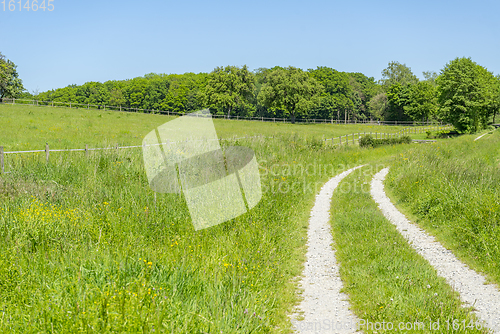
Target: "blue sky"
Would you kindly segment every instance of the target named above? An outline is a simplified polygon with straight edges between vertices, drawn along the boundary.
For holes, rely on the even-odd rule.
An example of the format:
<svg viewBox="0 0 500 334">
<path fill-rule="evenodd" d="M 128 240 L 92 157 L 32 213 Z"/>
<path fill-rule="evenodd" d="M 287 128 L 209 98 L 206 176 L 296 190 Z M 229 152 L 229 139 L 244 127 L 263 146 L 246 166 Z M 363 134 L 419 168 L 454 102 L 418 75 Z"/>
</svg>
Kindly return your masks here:
<svg viewBox="0 0 500 334">
<path fill-rule="evenodd" d="M 20 76 L 29 92 L 42 91 L 90 81 L 122 80 L 152 73 L 210 72 L 217 66 L 246 64 L 250 69 L 290 65 L 304 69 L 326 66 L 342 71 L 357 72 L 380 79 L 381 71 L 393 60 L 408 65 L 418 77 L 422 77 L 422 71 L 439 71 L 451 60 L 457 57 L 469 57 L 496 74 L 500 73 L 499 57 L 500 47 L 500 1 L 341 1 L 238 1 L 138 1 L 53 0 L 53 12 L 17 10 L 10 13 L 7 0 L 6 11 L 0 2 L 0 52 L 17 64 Z"/>
</svg>

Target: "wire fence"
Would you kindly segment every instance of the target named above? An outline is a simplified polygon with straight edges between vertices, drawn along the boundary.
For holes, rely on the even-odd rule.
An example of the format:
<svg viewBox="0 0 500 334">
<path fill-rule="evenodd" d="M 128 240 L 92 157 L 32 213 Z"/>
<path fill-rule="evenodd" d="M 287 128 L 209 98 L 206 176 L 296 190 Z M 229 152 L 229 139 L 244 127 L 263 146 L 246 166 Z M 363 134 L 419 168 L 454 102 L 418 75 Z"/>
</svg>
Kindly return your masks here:
<svg viewBox="0 0 500 334">
<path fill-rule="evenodd" d="M 427 122 L 413 121 L 408 122 L 402 121 L 381 121 L 365 119 L 336 119 L 296 118 L 293 122 L 291 118 L 275 117 L 256 117 L 220 115 L 214 114 L 212 118 L 222 119 L 269 122 L 276 123 L 293 123 L 316 124 L 359 124 L 382 125 L 409 126 L 444 125 L 440 122 L 426 121 Z M 177 112 L 152 109 L 147 109 L 119 106 L 112 106 L 101 104 L 90 104 L 69 102 L 46 101 L 6 98 L 2 98 L 0 102 L 6 104 L 16 105 L 16 104 L 37 106 L 60 107 L 83 109 L 93 109 L 107 111 L 134 112 L 140 113 L 160 114 L 170 116 L 183 116 L 187 114 Z"/>
<path fill-rule="evenodd" d="M 333 138 L 328 138 L 324 139 L 325 143 L 332 142 L 332 145 L 349 145 L 350 141 L 353 145 L 360 140 L 362 136 L 370 135 L 376 139 L 385 139 L 396 138 L 413 134 L 420 134 L 424 133 L 428 131 L 438 131 L 449 130 L 454 127 L 451 125 L 434 125 L 436 126 L 424 127 L 411 127 L 405 128 L 399 131 L 394 133 L 376 132 L 359 132 Z M 419 142 L 423 142 L 423 140 L 414 140 Z"/>
<path fill-rule="evenodd" d="M 423 133 L 427 131 L 437 131 L 451 129 L 452 125 L 433 125 L 435 126 L 423 127 L 408 127 L 394 133 L 376 132 L 361 132 L 344 135 L 338 137 L 326 138 L 322 139 L 325 145 L 339 146 L 359 143 L 360 138 L 365 135 L 369 135 L 378 139 L 396 138 L 407 135 Z M 85 152 L 85 156 L 88 156 L 89 152 L 103 150 L 113 150 L 139 148 L 143 148 L 148 146 L 167 145 L 177 143 L 173 141 L 163 143 L 143 145 L 135 145 L 121 146 L 117 145 L 112 147 L 91 148 L 85 143 L 85 148 L 67 149 L 50 149 L 49 144 L 45 144 L 45 149 L 39 150 L 13 151 L 4 151 L 4 147 L 0 145 L 0 169 L 1 173 L 5 173 L 5 156 L 9 154 L 45 153 L 46 161 L 48 164 L 50 156 L 50 152 Z M 258 135 L 260 136 L 251 136 L 215 139 L 210 139 L 213 140 L 228 141 L 262 139 L 269 139 L 276 138 L 273 136 L 269 137 Z"/>
</svg>

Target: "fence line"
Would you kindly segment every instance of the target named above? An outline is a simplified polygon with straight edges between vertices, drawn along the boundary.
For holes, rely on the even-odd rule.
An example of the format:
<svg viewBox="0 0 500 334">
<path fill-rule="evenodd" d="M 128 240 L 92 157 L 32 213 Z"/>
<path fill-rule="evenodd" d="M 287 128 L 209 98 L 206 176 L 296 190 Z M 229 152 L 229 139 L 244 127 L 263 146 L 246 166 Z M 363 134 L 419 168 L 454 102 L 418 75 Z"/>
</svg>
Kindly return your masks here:
<svg viewBox="0 0 500 334">
<path fill-rule="evenodd" d="M 337 137 L 323 139 L 326 146 L 330 140 L 333 146 L 342 145 L 349 145 L 350 137 L 352 137 L 352 144 L 358 142 L 362 135 L 374 135 L 376 139 L 389 138 L 396 138 L 405 135 L 422 133 L 428 130 L 433 130 L 437 131 L 451 128 L 451 125 L 447 125 L 443 126 L 435 126 L 422 128 L 410 127 L 406 128 L 394 133 L 370 132 L 348 134 Z M 120 149 L 140 148 L 152 146 L 156 146 L 168 144 L 179 143 L 172 141 L 163 143 L 143 145 L 137 145 L 121 146 L 117 145 L 113 147 L 95 148 L 89 148 L 87 143 L 84 148 L 78 149 L 50 149 L 47 142 L 44 150 L 11 151 L 4 151 L 4 147 L 0 145 L 0 169 L 1 173 L 5 173 L 4 160 L 4 155 L 9 154 L 42 153 L 45 152 L 46 156 L 46 162 L 49 163 L 50 152 L 84 152 L 87 157 L 89 151 Z M 269 137 L 261 136 L 248 136 L 244 137 L 235 137 L 231 138 L 209 139 L 212 140 L 217 140 L 226 141 L 255 139 L 274 138 L 274 136 Z M 198 142 L 203 140 L 194 140 Z M 345 137 L 344 141 L 341 140 Z"/>
<path fill-rule="evenodd" d="M 69 102 L 44 101 L 36 100 L 27 100 L 21 99 L 3 98 L 0 102 L 13 105 L 18 104 L 38 106 L 80 108 L 87 109 L 108 110 L 124 112 L 134 112 L 153 113 L 176 116 L 183 116 L 187 114 L 182 113 L 152 109 L 132 108 L 117 106 L 99 105 Z M 331 118 L 329 119 L 295 119 L 295 123 L 330 124 L 360 124 L 406 126 L 418 126 L 438 124 L 443 126 L 443 122 L 419 122 L 389 121 L 357 120 L 336 120 Z M 266 117 L 251 117 L 239 116 L 217 115 L 212 115 L 213 118 L 218 118 L 236 120 L 242 120 L 257 121 L 279 123 L 292 123 L 290 118 Z"/>
<path fill-rule="evenodd" d="M 359 142 L 361 136 L 368 135 L 375 136 L 375 139 L 379 139 L 396 138 L 406 135 L 413 134 L 418 134 L 423 133 L 428 130 L 433 130 L 438 131 L 452 128 L 452 125 L 446 125 L 442 126 L 436 126 L 421 128 L 412 127 L 403 129 L 398 132 L 394 133 L 369 132 L 359 133 L 360 132 L 337 137 L 324 139 L 325 145 L 330 140 L 334 146 L 344 144 L 349 145 L 350 138 L 348 137 L 352 136 L 352 143 Z M 342 140 L 343 136 L 345 138 L 344 143 Z"/>
</svg>

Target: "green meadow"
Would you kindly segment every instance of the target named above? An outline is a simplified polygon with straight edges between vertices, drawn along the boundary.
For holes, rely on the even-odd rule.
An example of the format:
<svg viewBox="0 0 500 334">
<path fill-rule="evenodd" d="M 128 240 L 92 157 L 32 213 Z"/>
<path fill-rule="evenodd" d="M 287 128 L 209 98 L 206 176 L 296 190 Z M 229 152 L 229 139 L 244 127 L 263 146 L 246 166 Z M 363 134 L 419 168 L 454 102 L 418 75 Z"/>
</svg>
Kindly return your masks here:
<svg viewBox="0 0 500 334">
<path fill-rule="evenodd" d="M 301 125 L 240 121 L 214 120 L 222 146 L 239 145 L 253 148 L 259 165 L 263 195 L 258 205 L 244 215 L 211 228 L 195 231 L 183 195 L 155 194 L 149 187 L 142 161 L 142 149 L 91 151 L 87 157 L 81 152 L 51 152 L 48 164 L 43 154 L 7 154 L 5 162 L 7 174 L 0 175 L 0 332 L 107 333 L 163 332 L 171 333 L 290 333 L 292 329 L 289 319 L 300 299 L 297 284 L 305 259 L 308 218 L 316 195 L 327 180 L 346 169 L 362 164 L 370 164 L 343 181 L 341 189 L 333 195 L 332 226 L 343 279 L 355 313 L 361 318 L 409 321 L 416 318 L 447 319 L 451 318 L 474 319 L 469 310 L 462 307 L 457 296 L 424 260 L 413 252 L 392 226 L 382 218 L 366 189 L 372 174 L 383 166 L 392 166 L 386 184 L 395 203 L 463 259 L 498 283 L 499 239 L 499 136 L 496 132 L 474 143 L 471 135 L 453 139 L 439 139 L 435 144 L 405 144 L 366 149 L 353 145 L 337 147 L 326 145 L 322 139 L 360 132 L 397 132 L 403 128 L 389 126 L 312 124 Z M 43 149 L 48 142 L 51 149 L 137 145 L 147 133 L 173 118 L 167 116 L 77 109 L 0 105 L 0 144 L 6 151 Z"/>
<path fill-rule="evenodd" d="M 11 105 L 5 104 L 0 106 L 0 121 L 2 125 L 2 130 L 0 146 L 4 146 L 5 151 L 44 149 L 47 142 L 51 149 L 82 148 L 87 144 L 91 147 L 100 147 L 120 145 L 141 145 L 143 137 L 155 128 L 175 118 L 166 115 L 84 109 L 52 107 L 35 107 L 27 105 Z M 400 126 L 366 125 L 299 124 L 278 123 L 251 121 L 240 121 L 213 119 L 219 138 L 229 138 L 249 136 L 263 136 L 268 137 L 282 135 L 297 135 L 305 139 L 319 139 L 336 137 L 349 134 L 365 132 L 394 133 L 405 128 Z"/>
</svg>

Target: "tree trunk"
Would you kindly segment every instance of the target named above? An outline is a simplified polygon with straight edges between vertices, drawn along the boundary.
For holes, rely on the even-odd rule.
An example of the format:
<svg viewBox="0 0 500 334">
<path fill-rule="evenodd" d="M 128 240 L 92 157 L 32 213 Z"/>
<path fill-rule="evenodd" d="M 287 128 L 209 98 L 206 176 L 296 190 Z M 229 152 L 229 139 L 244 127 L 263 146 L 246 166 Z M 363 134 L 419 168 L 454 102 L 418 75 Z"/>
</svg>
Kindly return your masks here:
<svg viewBox="0 0 500 334">
<path fill-rule="evenodd" d="M 293 112 L 291 115 L 291 123 L 294 124 L 295 124 L 295 116 Z"/>
<path fill-rule="evenodd" d="M 228 110 L 228 120 L 230 117 L 231 107 L 229 107 Z"/>
</svg>

